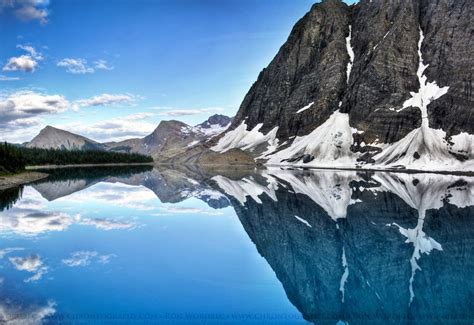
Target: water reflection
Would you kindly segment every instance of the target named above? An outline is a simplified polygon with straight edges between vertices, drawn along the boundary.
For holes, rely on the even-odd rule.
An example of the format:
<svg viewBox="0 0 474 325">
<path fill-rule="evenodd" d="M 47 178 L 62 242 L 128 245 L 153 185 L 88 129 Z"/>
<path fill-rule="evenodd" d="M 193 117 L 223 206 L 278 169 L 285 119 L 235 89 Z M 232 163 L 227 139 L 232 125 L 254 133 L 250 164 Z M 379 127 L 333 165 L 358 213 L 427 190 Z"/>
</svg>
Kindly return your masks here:
<svg viewBox="0 0 474 325">
<path fill-rule="evenodd" d="M 173 169 L 160 167 L 155 169 L 123 172 L 85 169 L 77 171 L 60 171 L 47 180 L 25 188 L 23 198 L 16 202 L 22 191 L 18 188 L 0 196 L 4 210 L 0 219 L 0 231 L 3 235 L 36 236 L 54 232 L 63 232 L 74 226 L 91 227 L 99 231 L 133 231 L 140 227 L 141 218 L 84 215 L 80 212 L 66 210 L 74 203 L 93 202 L 156 216 L 172 213 L 214 215 L 221 209 L 231 206 L 257 250 L 274 271 L 288 298 L 308 322 L 334 324 L 342 320 L 351 324 L 380 323 L 472 323 L 474 306 L 474 182 L 472 177 L 430 174 L 404 174 L 345 171 L 313 171 L 272 169 L 259 171 L 223 170 L 218 172 L 198 169 Z M 41 256 L 33 253 L 16 256 L 20 248 L 0 251 L 0 260 L 6 256 L 16 269 L 29 273 L 29 282 L 41 279 L 50 270 Z M 117 258 L 117 253 L 92 250 L 77 250 L 61 259 L 63 265 L 69 267 L 107 264 Z M 157 208 L 155 198 L 162 203 L 176 204 L 192 198 L 205 202 L 210 209 L 194 206 L 167 205 Z M 48 211 L 44 200 L 64 203 L 54 211 Z M 49 315 L 55 307 L 48 304 L 43 315 Z"/>
<path fill-rule="evenodd" d="M 460 179 L 454 176 L 394 174 L 358 174 L 354 172 L 331 173 L 323 172 L 316 174 L 308 172 L 281 171 L 267 176 L 267 187 L 257 192 L 244 192 L 241 181 L 232 181 L 215 178 L 220 187 L 227 192 L 245 229 L 261 254 L 269 263 L 282 283 L 289 298 L 307 320 L 318 322 L 326 320 L 331 323 L 343 318 L 351 323 L 362 323 L 375 319 L 396 323 L 411 320 L 428 322 L 472 319 L 474 281 L 472 276 L 474 251 L 473 184 L 471 179 Z M 244 201 L 241 197 L 252 198 Z"/>
</svg>

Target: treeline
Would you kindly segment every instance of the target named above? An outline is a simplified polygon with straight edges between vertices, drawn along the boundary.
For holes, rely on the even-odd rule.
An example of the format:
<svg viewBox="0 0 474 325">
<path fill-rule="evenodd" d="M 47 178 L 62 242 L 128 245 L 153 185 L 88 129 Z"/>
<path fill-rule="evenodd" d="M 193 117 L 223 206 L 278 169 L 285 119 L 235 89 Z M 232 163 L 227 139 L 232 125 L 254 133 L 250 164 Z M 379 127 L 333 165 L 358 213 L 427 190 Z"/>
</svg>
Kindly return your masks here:
<svg viewBox="0 0 474 325">
<path fill-rule="evenodd" d="M 28 148 L 12 145 L 5 142 L 0 145 L 0 173 L 15 173 L 24 170 L 25 166 L 42 165 L 59 165 L 82 164 L 95 164 L 118 163 L 148 163 L 153 162 L 152 157 L 134 153 L 122 153 L 102 151 L 92 150 L 83 151 L 75 150 L 71 151 L 55 149 L 48 149 Z"/>
<path fill-rule="evenodd" d="M 25 169 L 25 161 L 21 151 L 19 147 L 10 144 L 6 143 L 0 143 L 0 175 L 5 174 L 10 174 L 19 172 Z"/>
</svg>

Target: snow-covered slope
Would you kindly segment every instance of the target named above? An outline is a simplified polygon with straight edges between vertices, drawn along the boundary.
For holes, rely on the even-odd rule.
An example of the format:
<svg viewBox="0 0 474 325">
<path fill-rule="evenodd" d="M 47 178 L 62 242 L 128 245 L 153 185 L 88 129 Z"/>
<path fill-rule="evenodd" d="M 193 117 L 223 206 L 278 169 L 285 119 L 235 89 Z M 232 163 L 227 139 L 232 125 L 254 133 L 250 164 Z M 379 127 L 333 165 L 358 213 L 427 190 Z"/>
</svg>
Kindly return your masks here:
<svg viewBox="0 0 474 325">
<path fill-rule="evenodd" d="M 349 124 L 349 115 L 337 111 L 332 114 L 328 120 L 308 135 L 295 138 L 289 147 L 275 153 L 271 153 L 267 156 L 269 164 L 291 163 L 292 164 L 303 165 L 314 164 L 312 165 L 333 167 L 338 166 L 354 166 L 356 162 L 356 155 L 350 150 L 353 142 L 352 136 L 357 130 L 352 129 Z"/>
<path fill-rule="evenodd" d="M 216 145 L 211 148 L 211 150 L 222 153 L 234 148 L 260 153 L 266 154 L 274 151 L 278 145 L 278 139 L 276 139 L 276 134 L 278 127 L 275 128 L 265 135 L 259 131 L 262 125 L 255 126 L 252 130 L 248 131 L 245 122 L 241 122 L 243 123 L 235 129 L 225 134 Z"/>
</svg>

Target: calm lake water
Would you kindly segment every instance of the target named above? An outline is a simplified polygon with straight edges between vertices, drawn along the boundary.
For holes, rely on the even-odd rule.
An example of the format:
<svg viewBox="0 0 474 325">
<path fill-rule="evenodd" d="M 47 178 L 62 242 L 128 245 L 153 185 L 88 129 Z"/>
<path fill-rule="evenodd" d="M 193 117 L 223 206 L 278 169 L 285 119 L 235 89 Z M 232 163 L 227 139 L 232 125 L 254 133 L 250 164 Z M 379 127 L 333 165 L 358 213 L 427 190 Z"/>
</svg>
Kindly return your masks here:
<svg viewBox="0 0 474 325">
<path fill-rule="evenodd" d="M 286 170 L 275 169 L 256 171 L 235 170 L 207 171 L 202 169 L 121 168 L 60 169 L 51 171 L 51 178 L 23 187 L 0 191 L 0 321 L 15 324 L 45 324 L 136 323 L 177 324 L 201 323 L 212 324 L 306 324 L 474 324 L 474 178 L 449 175 Z"/>
</svg>

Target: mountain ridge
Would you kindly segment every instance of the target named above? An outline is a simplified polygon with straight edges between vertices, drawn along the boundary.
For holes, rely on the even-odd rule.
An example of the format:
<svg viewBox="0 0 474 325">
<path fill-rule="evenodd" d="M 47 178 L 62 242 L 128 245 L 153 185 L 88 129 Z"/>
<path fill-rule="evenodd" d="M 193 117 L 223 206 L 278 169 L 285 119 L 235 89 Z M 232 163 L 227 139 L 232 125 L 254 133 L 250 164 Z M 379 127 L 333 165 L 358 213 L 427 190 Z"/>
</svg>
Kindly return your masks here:
<svg viewBox="0 0 474 325">
<path fill-rule="evenodd" d="M 142 138 L 132 138 L 121 141 L 100 143 L 96 141 L 83 136 L 48 125 L 40 131 L 40 133 L 24 146 L 31 148 L 48 148 L 70 150 L 96 150 L 135 153 L 150 155 L 157 159 L 169 158 L 185 150 L 190 146 L 196 145 L 202 141 L 206 141 L 210 138 L 224 131 L 229 126 L 232 118 L 220 114 L 216 114 L 211 116 L 203 122 L 195 126 L 191 126 L 181 121 L 175 120 L 161 120 L 154 131 Z"/>
</svg>

